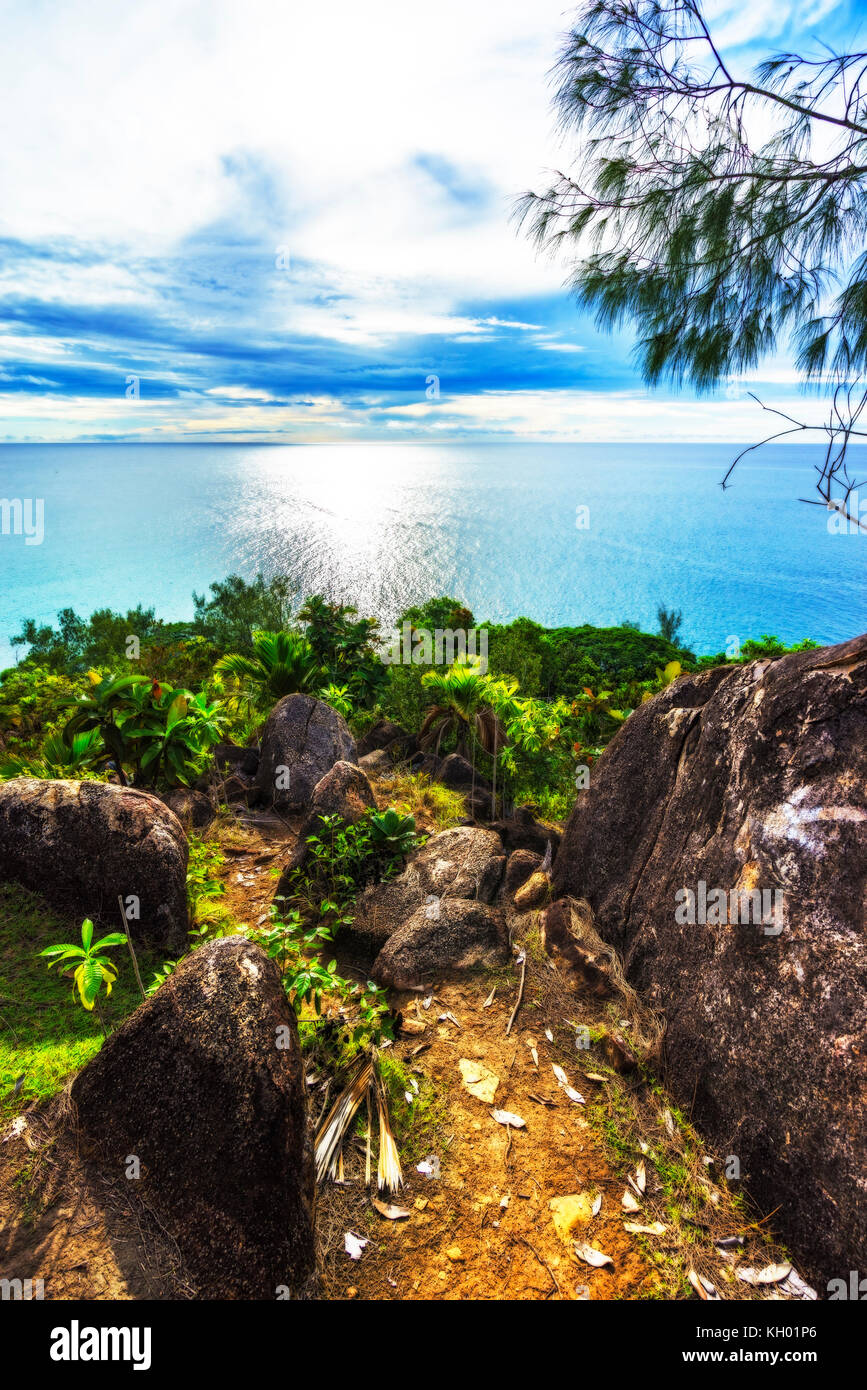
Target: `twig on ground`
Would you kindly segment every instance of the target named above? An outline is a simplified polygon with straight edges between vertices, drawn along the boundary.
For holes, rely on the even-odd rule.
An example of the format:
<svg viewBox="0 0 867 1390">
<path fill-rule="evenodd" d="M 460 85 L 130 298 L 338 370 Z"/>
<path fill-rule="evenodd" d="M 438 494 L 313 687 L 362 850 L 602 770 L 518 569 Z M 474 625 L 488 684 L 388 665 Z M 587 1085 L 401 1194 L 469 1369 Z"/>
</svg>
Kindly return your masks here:
<svg viewBox="0 0 867 1390">
<path fill-rule="evenodd" d="M 513 1024 L 522 1002 L 524 991 L 526 975 L 526 952 L 522 952 L 520 959 L 521 967 L 521 976 L 518 995 L 507 1025 L 506 1032 L 506 1036 L 509 1036 Z"/>
</svg>

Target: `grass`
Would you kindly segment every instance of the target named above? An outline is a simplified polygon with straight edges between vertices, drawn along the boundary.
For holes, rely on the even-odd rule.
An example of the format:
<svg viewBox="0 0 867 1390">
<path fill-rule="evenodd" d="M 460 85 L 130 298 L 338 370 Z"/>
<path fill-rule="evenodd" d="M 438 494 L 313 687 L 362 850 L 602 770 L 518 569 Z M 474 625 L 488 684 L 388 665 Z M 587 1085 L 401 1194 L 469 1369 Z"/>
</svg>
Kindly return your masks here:
<svg viewBox="0 0 867 1390">
<path fill-rule="evenodd" d="M 447 829 L 464 821 L 467 815 L 466 802 L 462 793 L 432 781 L 423 774 L 413 774 L 395 769 L 394 773 L 382 778 L 379 784 L 388 796 L 388 804 L 403 815 L 413 814 L 420 829 L 432 829 L 438 832 Z"/>
<path fill-rule="evenodd" d="M 386 1092 L 389 1116 L 404 1168 L 412 1166 L 437 1148 L 437 1140 L 442 1131 L 446 1118 L 445 1102 L 431 1082 L 419 1072 L 414 1072 L 389 1049 L 378 1053 L 379 1074 Z M 406 1100 L 407 1093 L 413 1096 L 412 1102 Z M 414 1093 L 413 1082 L 418 1086 L 418 1092 Z"/>
<path fill-rule="evenodd" d="M 226 862 L 222 847 L 225 842 L 222 838 L 203 839 L 192 834 L 189 839 L 189 859 L 187 873 L 187 895 L 193 933 L 201 939 L 230 935 L 241 929 L 231 911 L 221 900 L 225 893 L 225 885 L 219 876 Z"/>
<path fill-rule="evenodd" d="M 44 947 L 63 941 L 80 942 L 80 922 L 56 914 L 36 895 L 14 884 L 1 884 L 0 889 L 0 1121 L 6 1121 L 35 1102 L 44 1101 L 61 1089 L 68 1077 L 95 1056 L 104 1041 L 97 1012 L 89 1013 L 72 1000 L 71 982 L 37 956 Z M 120 973 L 109 998 L 101 996 L 101 1005 L 108 1028 L 120 1022 L 141 1002 L 128 952 L 119 946 L 109 952 Z M 137 952 L 143 979 L 147 980 L 163 956 L 139 948 Z M 97 935 L 106 934 L 97 926 Z"/>
</svg>

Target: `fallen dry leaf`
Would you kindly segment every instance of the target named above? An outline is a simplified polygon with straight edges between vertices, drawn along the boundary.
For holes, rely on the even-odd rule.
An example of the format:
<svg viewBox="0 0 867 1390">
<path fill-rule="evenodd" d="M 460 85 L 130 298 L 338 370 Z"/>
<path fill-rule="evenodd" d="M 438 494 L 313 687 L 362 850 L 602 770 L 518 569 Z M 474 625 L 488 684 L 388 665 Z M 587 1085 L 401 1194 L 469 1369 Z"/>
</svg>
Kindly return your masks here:
<svg viewBox="0 0 867 1390">
<path fill-rule="evenodd" d="M 575 1225 L 586 1224 L 593 1216 L 593 1194 L 588 1192 L 567 1195 L 550 1199 L 549 1204 L 555 1229 L 558 1236 L 569 1245 Z"/>
<path fill-rule="evenodd" d="M 614 1263 L 610 1256 L 587 1244 L 576 1243 L 574 1247 L 576 1256 L 594 1268 L 602 1268 L 608 1266 L 614 1269 Z"/>
<path fill-rule="evenodd" d="M 691 1269 L 688 1276 L 689 1282 L 699 1295 L 700 1298 L 705 1301 L 719 1301 L 720 1296 L 711 1282 L 699 1274 L 693 1269 Z"/>
<path fill-rule="evenodd" d="M 463 1058 L 458 1063 L 464 1088 L 470 1095 L 488 1105 L 493 1103 L 499 1084 L 499 1079 L 497 1075 L 478 1061 Z"/>
<path fill-rule="evenodd" d="M 492 1117 L 500 1124 L 516 1128 L 525 1128 L 525 1122 L 522 1118 L 511 1112 L 495 1109 L 491 1111 Z"/>
<path fill-rule="evenodd" d="M 372 1201 L 375 1208 L 382 1216 L 390 1220 L 399 1220 L 409 1217 L 411 1214 L 410 1210 L 393 1204 L 388 1204 L 381 1201 L 377 1198 L 373 1198 Z"/>
<path fill-rule="evenodd" d="M 738 1278 L 752 1285 L 765 1285 L 779 1283 L 789 1277 L 793 1273 L 793 1268 L 790 1264 L 786 1265 L 776 1265 L 772 1264 L 759 1271 L 752 1268 L 744 1268 L 737 1271 Z"/>
<path fill-rule="evenodd" d="M 369 1242 L 366 1238 L 361 1238 L 356 1236 L 351 1232 L 346 1232 L 344 1240 L 345 1244 L 345 1251 L 351 1259 L 356 1260 L 360 1259 L 363 1250 Z"/>
</svg>

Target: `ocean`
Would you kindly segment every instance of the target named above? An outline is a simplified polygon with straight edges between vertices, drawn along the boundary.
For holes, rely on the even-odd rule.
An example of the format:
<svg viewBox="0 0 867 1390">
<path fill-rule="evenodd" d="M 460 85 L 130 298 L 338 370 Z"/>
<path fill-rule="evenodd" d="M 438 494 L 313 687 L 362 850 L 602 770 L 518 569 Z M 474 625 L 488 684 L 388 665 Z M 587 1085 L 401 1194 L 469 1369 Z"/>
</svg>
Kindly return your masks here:
<svg viewBox="0 0 867 1390">
<path fill-rule="evenodd" d="M 168 620 L 192 616 L 192 593 L 229 574 L 288 573 L 303 596 L 320 591 L 390 625 L 406 605 L 438 594 L 451 594 L 470 606 L 478 623 L 527 616 L 547 625 L 632 621 L 653 632 L 659 603 L 683 610 L 682 640 L 698 652 L 719 651 L 729 642 L 771 633 L 788 642 L 808 636 L 826 644 L 867 630 L 867 533 L 832 534 L 825 510 L 797 500 L 813 496 L 818 447 L 770 446 L 744 460 L 725 493 L 717 485 L 739 446 L 720 444 L 461 444 L 346 443 L 313 445 L 0 445 L 0 497 L 44 506 L 42 544 L 28 544 L 9 514 L 0 534 L 0 669 L 16 659 L 9 640 L 26 617 L 49 623 L 67 605 L 86 616 L 99 606 L 124 611 L 140 602 Z M 867 479 L 867 448 L 853 451 L 853 471 Z"/>
</svg>

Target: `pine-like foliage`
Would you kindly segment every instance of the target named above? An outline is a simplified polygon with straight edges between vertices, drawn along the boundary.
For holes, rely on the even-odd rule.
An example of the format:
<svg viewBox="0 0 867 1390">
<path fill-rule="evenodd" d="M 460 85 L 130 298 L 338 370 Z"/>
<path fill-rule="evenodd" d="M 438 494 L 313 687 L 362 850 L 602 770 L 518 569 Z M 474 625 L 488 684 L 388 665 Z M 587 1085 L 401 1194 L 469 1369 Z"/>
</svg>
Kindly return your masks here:
<svg viewBox="0 0 867 1390">
<path fill-rule="evenodd" d="M 584 5 L 555 68 L 557 113 L 563 135 L 578 138 L 573 174 L 560 173 L 545 194 L 526 193 L 518 210 L 539 245 L 574 258 L 570 280 L 579 300 L 606 330 L 630 321 L 637 328 L 639 365 L 648 384 L 668 380 L 704 391 L 753 368 L 770 353 L 792 347 L 802 376 L 829 394 L 830 408 L 823 430 L 828 452 L 817 483 L 823 505 L 847 506 L 854 483 L 846 471 L 846 451 L 867 403 L 867 54 L 824 54 L 814 60 L 785 52 L 767 59 L 750 78 L 732 73 L 715 45 L 698 0 L 595 0 Z M 814 427 L 784 415 L 776 437 Z"/>
</svg>

